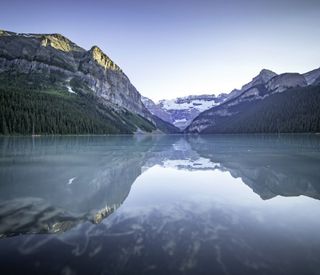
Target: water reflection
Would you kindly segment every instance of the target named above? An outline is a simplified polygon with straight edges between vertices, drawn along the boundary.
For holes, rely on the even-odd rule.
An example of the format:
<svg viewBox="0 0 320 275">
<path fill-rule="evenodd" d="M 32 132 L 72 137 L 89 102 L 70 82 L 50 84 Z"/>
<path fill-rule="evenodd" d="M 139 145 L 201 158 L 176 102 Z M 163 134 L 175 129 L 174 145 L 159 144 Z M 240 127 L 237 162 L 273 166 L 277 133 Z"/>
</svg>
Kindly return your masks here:
<svg viewBox="0 0 320 275">
<path fill-rule="evenodd" d="M 319 137 L 315 136 L 299 135 L 295 136 L 287 135 L 277 137 L 271 135 L 267 136 L 253 136 L 249 137 L 241 136 L 236 137 L 236 143 L 233 137 L 218 137 L 213 140 L 208 137 L 191 138 L 189 141 L 193 150 L 197 151 L 202 156 L 211 160 L 209 161 L 220 163 L 222 168 L 230 172 L 233 177 L 238 177 L 263 199 L 269 199 L 278 195 L 283 196 L 296 196 L 303 195 L 319 199 L 320 190 L 319 173 L 320 156 Z"/>
<path fill-rule="evenodd" d="M 1 223 L 0 228 L 0 234 L 4 236 L 25 233 L 54 233 L 64 231 L 83 221 L 90 221 L 98 223 L 118 208 L 128 195 L 131 185 L 141 173 L 141 168 L 144 163 L 146 153 L 153 144 L 153 140 L 149 138 L 134 139 L 126 137 L 112 137 L 108 138 L 98 137 L 64 137 L 54 138 L 15 138 L 3 140 L 0 176 L 1 177 L 0 208 Z"/>
<path fill-rule="evenodd" d="M 24 233 L 57 232 L 64 231 L 79 223 L 87 220 L 98 223 L 121 205 L 129 193 L 131 186 L 141 173 L 156 165 L 192 171 L 201 170 L 214 170 L 229 171 L 233 177 L 239 178 L 263 199 L 269 199 L 278 195 L 285 196 L 295 196 L 304 195 L 319 199 L 320 189 L 318 168 L 320 163 L 319 138 L 315 136 L 213 136 L 183 138 L 178 136 L 138 137 L 117 137 L 86 137 L 10 138 L 2 139 L 2 152 L 0 176 L 2 180 L 0 196 L 1 201 L 0 214 L 2 218 L 0 232 L 3 236 Z M 18 217 L 24 217 L 21 221 Z"/>
<path fill-rule="evenodd" d="M 319 136 L 207 136 L 89 137 L 29 138 L 1 139 L 0 188 L 0 231 L 2 237 L 17 236 L 0 240 L 0 256 L 7 262 L 2 268 L 12 268 L 12 260 L 22 263 L 10 273 L 18 273 L 25 268 L 33 272 L 59 274 L 85 274 L 92 273 L 115 274 L 180 274 L 317 274 L 320 266 L 320 238 L 318 233 L 320 229 L 320 205 L 318 200 L 320 192 L 320 140 Z M 65 234 L 30 234 L 35 233 L 60 233 Z M 49 257 L 49 253 L 57 253 L 54 258 Z"/>
</svg>

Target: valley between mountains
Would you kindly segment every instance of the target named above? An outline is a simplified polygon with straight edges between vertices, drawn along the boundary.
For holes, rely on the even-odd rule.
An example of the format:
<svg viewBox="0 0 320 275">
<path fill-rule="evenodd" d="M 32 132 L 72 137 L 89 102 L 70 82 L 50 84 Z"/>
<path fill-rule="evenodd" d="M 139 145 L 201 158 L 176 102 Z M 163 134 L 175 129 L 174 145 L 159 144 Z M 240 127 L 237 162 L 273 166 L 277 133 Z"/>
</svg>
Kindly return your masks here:
<svg viewBox="0 0 320 275">
<path fill-rule="evenodd" d="M 297 73 L 284 73 L 280 74 L 264 69 L 248 83 L 230 92 L 217 95 L 193 95 L 169 100 L 165 99 L 156 103 L 140 94 L 119 66 L 98 47 L 94 46 L 89 50 L 85 50 L 60 34 L 22 34 L 1 30 L 0 35 L 0 99 L 1 103 L 0 122 L 0 135 L 59 134 L 135 134 L 139 133 L 172 134 L 255 133 L 320 132 L 320 68 L 303 74 Z"/>
</svg>

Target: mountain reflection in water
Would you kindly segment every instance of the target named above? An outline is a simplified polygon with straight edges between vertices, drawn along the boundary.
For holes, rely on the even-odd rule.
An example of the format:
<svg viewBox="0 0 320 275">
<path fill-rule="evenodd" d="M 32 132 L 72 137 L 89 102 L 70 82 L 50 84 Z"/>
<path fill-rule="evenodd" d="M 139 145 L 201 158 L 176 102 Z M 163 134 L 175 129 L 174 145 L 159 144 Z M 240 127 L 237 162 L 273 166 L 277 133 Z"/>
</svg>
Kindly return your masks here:
<svg viewBox="0 0 320 275">
<path fill-rule="evenodd" d="M 320 201 L 320 137 L 315 135 L 255 136 L 174 136 L 164 136 L 58 137 L 22 138 L 1 138 L 0 143 L 1 154 L 0 171 L 0 256 L 3 262 L 0 268 L 0 273 L 25 274 L 26 269 L 29 273 L 50 274 L 271 274 L 318 274 L 320 267 Z"/>
</svg>

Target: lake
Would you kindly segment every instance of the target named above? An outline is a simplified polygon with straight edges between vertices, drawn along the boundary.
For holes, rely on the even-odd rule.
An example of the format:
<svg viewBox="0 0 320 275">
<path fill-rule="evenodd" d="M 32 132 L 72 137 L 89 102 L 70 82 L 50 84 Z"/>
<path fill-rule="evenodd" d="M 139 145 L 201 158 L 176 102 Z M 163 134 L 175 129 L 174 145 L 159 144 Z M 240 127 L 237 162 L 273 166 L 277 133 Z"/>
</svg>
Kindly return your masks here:
<svg viewBox="0 0 320 275">
<path fill-rule="evenodd" d="M 20 137 L 0 138 L 0 274 L 213 274 L 304 274 L 320 274 L 320 135 L 237 135 L 193 136 L 168 135 L 164 136 L 114 136 Z"/>
</svg>

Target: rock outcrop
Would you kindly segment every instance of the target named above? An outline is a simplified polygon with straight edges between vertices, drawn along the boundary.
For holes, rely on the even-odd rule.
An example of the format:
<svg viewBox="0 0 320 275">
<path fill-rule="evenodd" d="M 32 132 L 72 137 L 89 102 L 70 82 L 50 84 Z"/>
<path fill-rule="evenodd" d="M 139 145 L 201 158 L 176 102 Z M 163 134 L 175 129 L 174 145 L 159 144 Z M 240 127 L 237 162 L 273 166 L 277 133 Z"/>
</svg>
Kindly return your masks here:
<svg viewBox="0 0 320 275">
<path fill-rule="evenodd" d="M 307 82 L 303 75 L 302 75 L 298 73 L 284 73 L 273 78 L 267 83 L 266 88 L 271 92 L 282 92 L 290 88 L 303 87 L 307 86 Z"/>
<path fill-rule="evenodd" d="M 319 79 L 320 81 L 320 68 L 313 70 L 304 74 L 303 75 L 308 85 L 312 85 L 316 83 Z"/>
</svg>

